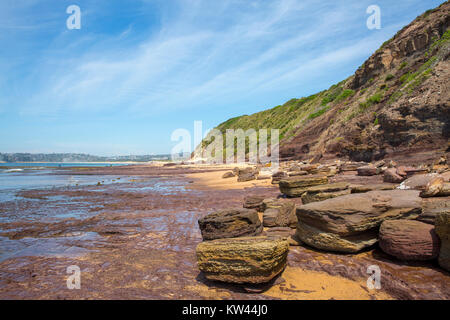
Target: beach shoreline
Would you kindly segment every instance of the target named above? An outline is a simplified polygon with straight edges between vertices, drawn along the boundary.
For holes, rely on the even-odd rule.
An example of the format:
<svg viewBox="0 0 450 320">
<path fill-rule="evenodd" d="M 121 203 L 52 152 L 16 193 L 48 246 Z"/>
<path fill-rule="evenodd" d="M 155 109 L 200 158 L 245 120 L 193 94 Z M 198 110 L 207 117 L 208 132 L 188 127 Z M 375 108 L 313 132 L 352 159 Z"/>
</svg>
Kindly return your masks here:
<svg viewBox="0 0 450 320">
<path fill-rule="evenodd" d="M 245 197 L 257 195 L 269 198 L 280 196 L 278 185 L 272 185 L 270 180 L 251 181 L 238 183 L 235 178 L 223 179 L 222 175 L 233 167 L 199 165 L 151 166 L 104 167 L 87 168 L 91 175 L 114 175 L 118 177 L 140 176 L 142 181 L 100 186 L 85 186 L 44 190 L 28 190 L 20 193 L 20 198 L 12 202 L 0 203 L 0 211 L 6 214 L 18 206 L 26 214 L 53 208 L 53 212 L 86 208 L 81 216 L 49 221 L 27 222 L 19 217 L 14 221 L 0 224 L 2 239 L 9 239 L 7 243 L 17 241 L 30 244 L 32 249 L 23 249 L 25 254 L 0 261 L 0 299 L 269 299 L 401 299 L 414 292 L 418 298 L 435 297 L 437 293 L 450 299 L 450 289 L 433 292 L 446 276 L 430 263 L 406 265 L 394 262 L 376 248 L 354 255 L 345 255 L 322 252 L 306 246 L 296 246 L 289 249 L 288 264 L 279 281 L 266 291 L 252 294 L 240 286 L 207 281 L 199 271 L 196 264 L 195 248 L 202 241 L 197 220 L 209 213 L 226 207 L 241 207 Z M 367 265 L 377 264 L 386 272 L 384 289 L 371 291 L 365 287 Z M 80 290 L 66 290 L 66 268 L 71 265 L 81 266 L 83 284 Z M 417 284 L 417 270 L 421 270 L 424 281 Z M 82 173 L 78 168 L 65 170 L 65 174 Z M 59 248 L 62 250 L 51 254 L 35 255 Z M 407 283 L 408 287 L 401 287 L 399 283 Z"/>
</svg>

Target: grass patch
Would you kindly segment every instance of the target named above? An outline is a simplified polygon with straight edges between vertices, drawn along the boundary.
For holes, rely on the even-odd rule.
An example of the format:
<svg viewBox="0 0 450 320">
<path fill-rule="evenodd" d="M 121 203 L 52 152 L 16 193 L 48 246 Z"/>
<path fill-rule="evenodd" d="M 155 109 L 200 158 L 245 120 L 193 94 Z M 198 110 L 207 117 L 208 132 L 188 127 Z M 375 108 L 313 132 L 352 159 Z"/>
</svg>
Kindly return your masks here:
<svg viewBox="0 0 450 320">
<path fill-rule="evenodd" d="M 378 93 L 368 98 L 366 101 L 359 104 L 359 111 L 362 112 L 364 111 L 372 105 L 380 103 L 382 98 L 382 94 L 380 93 Z"/>
<path fill-rule="evenodd" d="M 414 90 L 416 88 L 421 85 L 424 81 L 430 77 L 432 70 L 433 69 L 429 68 L 426 70 L 418 76 L 414 78 L 414 80 L 410 83 L 408 84 L 407 88 L 408 94 L 412 93 Z"/>
<path fill-rule="evenodd" d="M 425 56 L 428 57 L 432 53 L 435 48 L 439 48 L 440 47 L 449 41 L 450 41 L 450 30 L 447 30 L 442 36 L 440 39 L 435 39 L 433 43 L 431 45 L 429 49 L 426 53 Z"/>
<path fill-rule="evenodd" d="M 393 93 L 390 97 L 388 101 L 389 104 L 396 102 L 403 94 L 401 91 L 397 91 Z"/>
<path fill-rule="evenodd" d="M 333 102 L 336 98 L 340 96 L 343 90 L 341 86 L 339 85 L 335 85 L 331 87 L 330 88 L 326 96 L 322 99 L 321 104 L 322 106 L 326 106 L 329 103 Z"/>
<path fill-rule="evenodd" d="M 308 118 L 309 119 L 313 119 L 318 117 L 322 115 L 327 112 L 330 108 L 329 106 L 326 107 L 316 112 L 309 115 Z"/>
<path fill-rule="evenodd" d="M 394 75 L 390 74 L 388 74 L 385 79 L 386 82 L 392 80 L 394 77 Z"/>
<path fill-rule="evenodd" d="M 409 72 L 401 76 L 400 79 L 401 83 L 404 85 L 408 84 L 412 82 L 416 84 L 414 87 L 417 87 L 417 85 L 423 82 L 429 75 L 432 71 L 431 69 L 431 65 L 437 60 L 437 56 L 434 56 L 428 60 L 423 64 L 420 67 L 417 71 L 413 73 Z"/>
<path fill-rule="evenodd" d="M 345 100 L 349 97 L 353 96 L 355 93 L 355 91 L 350 89 L 345 89 L 347 90 L 343 90 L 342 92 L 335 100 L 336 103 Z"/>
<path fill-rule="evenodd" d="M 381 93 L 378 93 L 370 97 L 369 98 L 367 101 L 370 105 L 375 104 L 377 104 L 381 102 L 382 97 Z"/>
</svg>

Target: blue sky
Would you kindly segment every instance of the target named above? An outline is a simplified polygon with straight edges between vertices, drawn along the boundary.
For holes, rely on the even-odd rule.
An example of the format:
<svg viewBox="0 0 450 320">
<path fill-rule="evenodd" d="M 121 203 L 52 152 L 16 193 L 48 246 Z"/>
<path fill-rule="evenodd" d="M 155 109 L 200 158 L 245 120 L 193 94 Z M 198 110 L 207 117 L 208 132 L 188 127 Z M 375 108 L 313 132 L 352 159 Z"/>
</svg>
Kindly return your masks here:
<svg viewBox="0 0 450 320">
<path fill-rule="evenodd" d="M 300 0 L 128 0 L 67 1 L 63 0 L 1 0 L 0 6 L 0 152 L 80 152 L 101 155 L 114 155 L 168 153 L 176 143 L 169 140 L 173 131 L 181 127 L 193 131 L 193 120 L 202 120 L 205 131 L 232 117 L 257 112 L 283 103 L 290 99 L 309 95 L 325 89 L 349 76 L 384 42 L 425 10 L 438 6 L 442 1 L 405 0 L 391 1 L 340 0 L 322 1 Z M 79 5 L 82 14 L 80 30 L 68 30 L 66 8 L 71 4 Z M 368 30 L 366 8 L 373 4 L 380 6 L 382 29 Z"/>
</svg>

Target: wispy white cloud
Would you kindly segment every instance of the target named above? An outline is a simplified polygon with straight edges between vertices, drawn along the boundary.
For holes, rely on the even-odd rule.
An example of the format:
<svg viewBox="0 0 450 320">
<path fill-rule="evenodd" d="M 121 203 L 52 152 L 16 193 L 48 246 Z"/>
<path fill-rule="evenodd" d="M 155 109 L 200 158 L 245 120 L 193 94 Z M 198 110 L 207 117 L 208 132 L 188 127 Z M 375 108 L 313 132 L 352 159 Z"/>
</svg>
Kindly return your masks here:
<svg viewBox="0 0 450 320">
<path fill-rule="evenodd" d="M 132 6 L 106 0 L 92 1 L 78 0 L 82 10 L 82 30 L 70 31 L 65 28 L 65 4 L 50 0 L 0 1 L 0 43 L 0 108 L 12 121 L 5 121 L 0 128 L 0 134 L 13 132 L 23 138 L 23 122 L 33 126 L 34 133 L 42 131 L 35 143 L 52 149 L 72 151 L 110 149 L 127 151 L 160 144 L 160 150 L 167 151 L 172 126 L 182 125 L 186 117 L 208 121 L 207 126 L 215 125 L 230 116 L 257 111 L 292 98 L 317 92 L 349 75 L 384 41 L 419 13 L 415 6 L 428 7 L 418 0 L 400 1 L 393 4 L 386 0 L 379 0 L 382 11 L 383 30 L 368 31 L 366 27 L 366 7 L 371 3 L 367 0 L 338 1 L 282 0 L 275 1 L 243 0 L 212 1 L 208 0 L 135 0 Z M 124 126 L 130 141 L 120 141 L 119 129 Z M 10 140 L 9 144 L 0 141 L 0 148 L 14 148 L 18 141 Z M 56 140 L 60 132 L 67 133 L 62 142 Z M 77 139 L 90 140 L 78 145 Z M 92 122 L 87 128 L 86 119 Z M 80 131 L 86 135 L 79 138 Z M 392 15 L 390 22 L 386 17 Z"/>
<path fill-rule="evenodd" d="M 150 113 L 160 110 L 194 107 L 225 95 L 246 93 L 267 81 L 282 86 L 286 74 L 298 69 L 299 61 L 306 61 L 312 57 L 301 49 L 309 45 L 313 51 L 324 56 L 328 48 L 316 49 L 320 42 L 334 36 L 348 21 L 350 14 L 341 7 L 322 7 L 320 12 L 316 12 L 317 18 L 301 16 L 313 2 L 286 0 L 275 2 L 247 2 L 242 11 L 236 9 L 245 2 L 225 2 L 210 13 L 211 2 L 197 0 L 178 7 L 179 13 L 176 21 L 167 20 L 158 34 L 129 48 L 120 48 L 121 54 L 117 54 L 118 46 L 107 47 L 100 51 L 88 51 L 77 59 L 68 59 L 67 63 L 61 62 L 62 67 L 56 70 L 50 56 L 38 71 L 41 75 L 39 90 L 23 105 L 22 112 L 28 114 L 44 112 L 79 111 L 91 112 L 114 108 L 122 108 L 139 113 Z M 215 23 L 203 24 L 198 22 L 234 12 L 231 23 L 218 28 Z M 118 36 L 118 40 L 131 32 L 130 26 Z M 273 81 L 273 77 L 281 77 L 279 81 Z"/>
</svg>

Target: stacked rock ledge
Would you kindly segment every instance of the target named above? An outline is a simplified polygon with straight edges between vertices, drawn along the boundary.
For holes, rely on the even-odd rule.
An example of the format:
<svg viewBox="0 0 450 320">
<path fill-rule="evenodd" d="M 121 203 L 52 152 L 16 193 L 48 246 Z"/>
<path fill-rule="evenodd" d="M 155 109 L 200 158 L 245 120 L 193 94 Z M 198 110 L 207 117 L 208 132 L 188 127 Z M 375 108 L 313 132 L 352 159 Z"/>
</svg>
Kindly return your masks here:
<svg viewBox="0 0 450 320">
<path fill-rule="evenodd" d="M 211 240 L 223 238 L 232 238 L 244 236 L 253 236 L 261 234 L 263 227 L 256 210 L 239 208 L 235 209 L 225 209 L 210 214 L 198 220 L 199 227 L 203 238 L 203 240 Z"/>
<path fill-rule="evenodd" d="M 221 239 L 203 242 L 198 245 L 196 250 L 198 266 L 207 279 L 211 280 L 235 283 L 267 283 L 284 270 L 287 262 L 287 258 L 289 247 L 288 241 L 280 237 L 273 236 L 259 236 L 257 237 L 247 237 L 228 239 Z"/>
<path fill-rule="evenodd" d="M 384 220 L 393 219 L 416 219 L 421 212 L 419 192 L 410 190 L 393 190 L 391 191 L 375 191 L 345 195 L 319 202 L 315 202 L 297 207 L 298 226 L 296 235 L 303 242 L 318 249 L 338 252 L 355 253 L 378 242 L 378 228 Z"/>
</svg>

